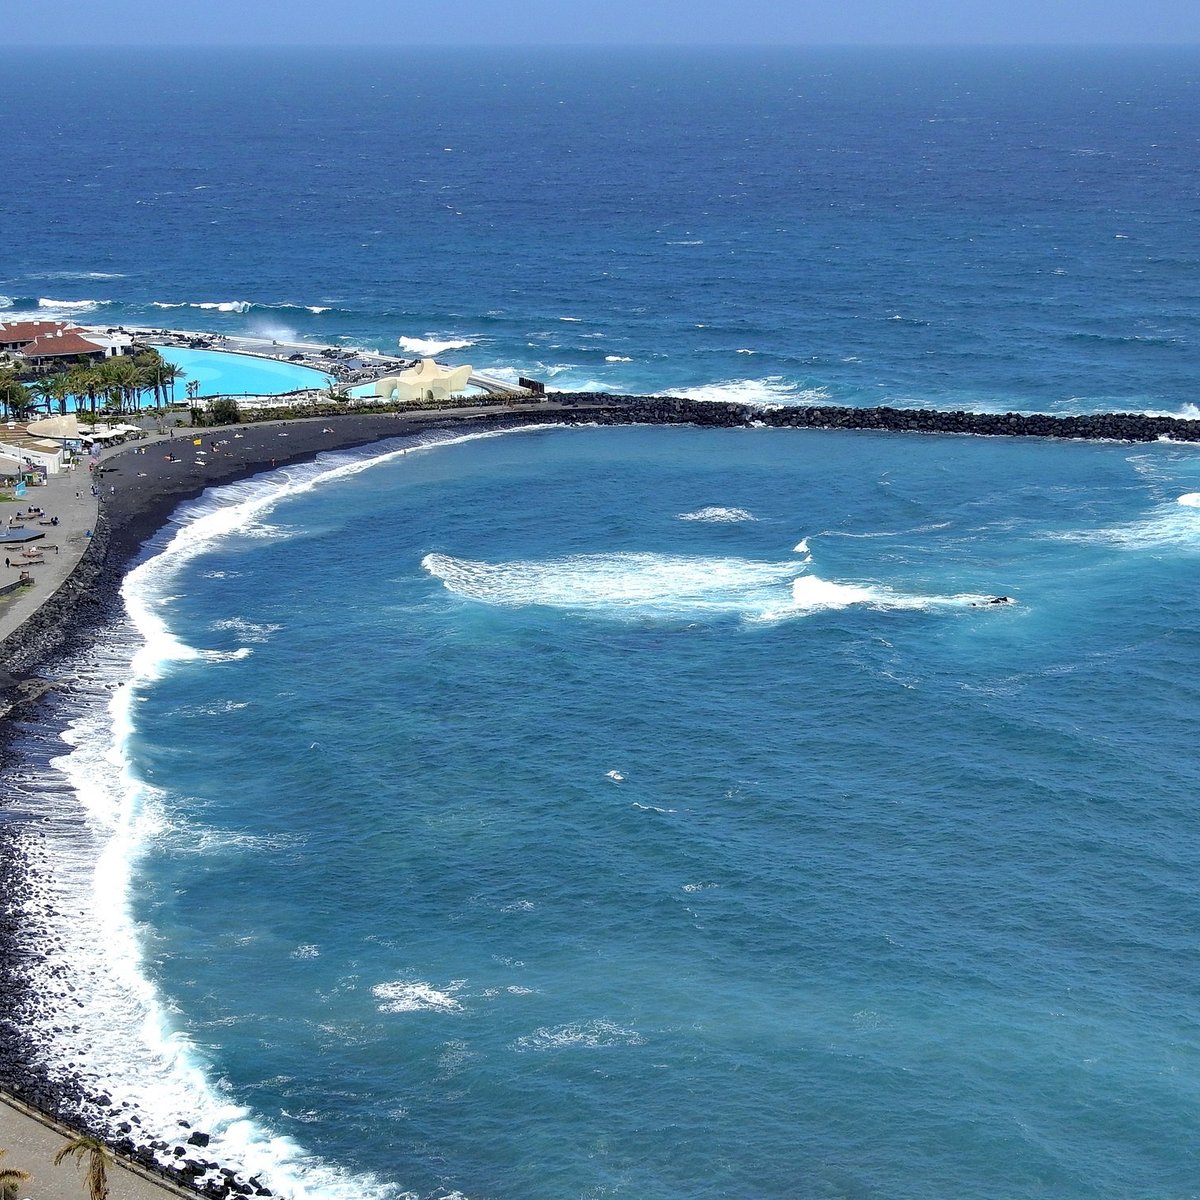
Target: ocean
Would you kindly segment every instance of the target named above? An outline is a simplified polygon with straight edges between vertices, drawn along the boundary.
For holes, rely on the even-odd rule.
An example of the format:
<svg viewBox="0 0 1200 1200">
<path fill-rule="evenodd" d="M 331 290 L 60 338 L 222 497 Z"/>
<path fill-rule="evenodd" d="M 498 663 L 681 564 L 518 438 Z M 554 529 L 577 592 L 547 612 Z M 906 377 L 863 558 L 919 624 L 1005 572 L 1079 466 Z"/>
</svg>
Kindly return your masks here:
<svg viewBox="0 0 1200 1200">
<path fill-rule="evenodd" d="M 544 428 L 499 434 L 434 434 L 323 458 L 212 491 L 178 511 L 123 583 L 124 616 L 62 669 L 53 725 L 24 733 L 46 769 L 7 774 L 9 812 L 27 818 L 40 881 L 24 915 L 48 954 L 31 979 L 48 1003 L 38 1031 L 51 1072 L 82 1075 L 171 1145 L 183 1120 L 212 1134 L 211 1153 L 289 1195 L 347 1200 L 740 1197 L 1132 1200 L 1195 1195 L 1200 1079 L 1195 973 L 1197 823 L 1195 574 L 1200 540 L 1200 458 L 1193 447 L 759 429 Z M 17 140 L 3 196 L 5 309 L 425 351 L 566 386 L 801 403 L 917 404 L 996 411 L 1195 413 L 1197 52 L 1188 51 L 410 51 L 7 53 L 15 123 L 43 136 Z"/>
</svg>

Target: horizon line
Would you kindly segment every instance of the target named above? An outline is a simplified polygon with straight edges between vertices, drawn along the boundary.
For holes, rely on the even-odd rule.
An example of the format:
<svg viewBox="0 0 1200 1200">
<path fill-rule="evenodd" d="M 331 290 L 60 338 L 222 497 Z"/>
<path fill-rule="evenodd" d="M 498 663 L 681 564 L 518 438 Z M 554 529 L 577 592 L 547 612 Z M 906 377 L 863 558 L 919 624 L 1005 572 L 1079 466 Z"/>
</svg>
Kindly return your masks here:
<svg viewBox="0 0 1200 1200">
<path fill-rule="evenodd" d="M 980 50 L 1033 49 L 1192 49 L 1200 47 L 1200 39 L 1183 41 L 1087 41 L 1065 40 L 1031 41 L 844 41 L 746 42 L 714 41 L 601 41 L 574 42 L 490 41 L 468 42 L 427 40 L 363 41 L 250 41 L 246 42 L 181 40 L 163 41 L 74 41 L 49 42 L 0 40 L 0 50 L 120 49 L 241 50 L 319 49 L 324 50 L 382 50 L 430 48 L 472 50 L 536 49 L 541 50 L 568 49 L 624 50 L 667 49 L 692 50 L 893 49 L 976 49 Z"/>
</svg>

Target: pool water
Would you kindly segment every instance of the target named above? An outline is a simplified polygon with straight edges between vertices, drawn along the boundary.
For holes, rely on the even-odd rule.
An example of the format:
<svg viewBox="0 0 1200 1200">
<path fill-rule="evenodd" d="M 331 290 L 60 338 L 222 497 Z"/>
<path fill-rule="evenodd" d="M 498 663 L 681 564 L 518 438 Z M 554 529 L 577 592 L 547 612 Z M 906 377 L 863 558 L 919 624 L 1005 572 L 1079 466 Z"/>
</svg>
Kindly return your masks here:
<svg viewBox="0 0 1200 1200">
<path fill-rule="evenodd" d="M 328 385 L 331 377 L 316 369 L 289 362 L 226 351 L 193 349 L 164 345 L 154 346 L 165 360 L 185 372 L 185 376 L 176 382 L 175 391 L 176 400 L 186 398 L 186 385 L 196 380 L 200 384 L 198 397 L 257 395 L 276 395 L 304 388 L 322 388 Z"/>
</svg>

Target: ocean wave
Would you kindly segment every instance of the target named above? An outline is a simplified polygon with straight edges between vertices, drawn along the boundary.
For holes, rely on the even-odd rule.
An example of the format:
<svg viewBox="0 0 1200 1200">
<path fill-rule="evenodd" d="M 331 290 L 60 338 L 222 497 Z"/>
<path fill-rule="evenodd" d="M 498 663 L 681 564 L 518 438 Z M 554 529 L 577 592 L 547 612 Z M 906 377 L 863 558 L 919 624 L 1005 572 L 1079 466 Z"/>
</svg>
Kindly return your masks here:
<svg viewBox="0 0 1200 1200">
<path fill-rule="evenodd" d="M 439 338 L 431 333 L 424 338 L 408 337 L 399 337 L 398 342 L 399 348 L 406 353 L 426 357 L 432 357 L 454 350 L 466 349 L 476 343 L 471 339 L 459 338 Z"/>
<path fill-rule="evenodd" d="M 1074 530 L 1044 535 L 1047 540 L 1106 545 L 1124 551 L 1152 551 L 1171 550 L 1191 553 L 1200 552 L 1200 492 L 1187 492 L 1172 500 L 1155 505 L 1144 517 L 1121 525 L 1089 530 Z"/>
<path fill-rule="evenodd" d="M 882 585 L 841 583 L 823 579 L 815 575 L 805 575 L 793 581 L 791 603 L 761 614 L 764 621 L 776 621 L 820 612 L 835 611 L 858 606 L 880 610 L 923 611 L 941 608 L 959 608 L 992 606 L 997 598 L 985 594 L 965 593 L 950 595 L 933 595 L 901 593 Z"/>
<path fill-rule="evenodd" d="M 425 555 L 421 567 L 459 597 L 502 607 L 540 605 L 619 617 L 670 616 L 701 612 L 734 615 L 758 613 L 778 602 L 780 589 L 786 589 L 796 572 L 796 563 L 755 562 L 743 559 L 636 553 L 572 556 L 552 561 L 521 561 L 493 564 L 434 554 Z"/>
<path fill-rule="evenodd" d="M 523 1052 L 548 1052 L 569 1049 L 597 1049 L 621 1047 L 641 1046 L 645 1044 L 645 1038 L 634 1030 L 628 1029 L 606 1020 L 594 1020 L 588 1022 L 538 1028 L 534 1033 L 517 1038 L 512 1045 L 515 1050 Z"/>
<path fill-rule="evenodd" d="M 455 596 L 497 607 L 543 606 L 615 619 L 740 618 L 755 621 L 771 621 L 857 606 L 901 611 L 986 604 L 992 597 L 973 593 L 949 596 L 905 594 L 877 584 L 837 583 L 807 573 L 808 562 L 765 562 L 739 558 L 640 553 L 571 556 L 557 560 L 486 563 L 432 553 L 424 557 L 421 566 Z"/>
<path fill-rule="evenodd" d="M 168 310 L 173 309 L 186 308 L 209 311 L 244 314 L 255 306 L 249 301 L 171 302 L 152 301 L 152 307 Z"/>
<path fill-rule="evenodd" d="M 226 630 L 234 633 L 245 642 L 262 643 L 269 640 L 270 635 L 280 630 L 282 626 L 276 623 L 257 623 L 238 617 L 216 620 L 211 627 L 215 630 Z"/>
<path fill-rule="evenodd" d="M 678 519 L 682 521 L 694 522 L 727 523 L 752 522 L 759 520 L 753 514 L 744 509 L 733 507 L 707 506 L 690 512 L 679 514 Z"/>
<path fill-rule="evenodd" d="M 111 305 L 114 301 L 103 299 L 64 300 L 48 298 L 38 298 L 37 303 L 38 308 L 42 310 L 51 310 L 72 313 L 79 313 L 93 311 L 103 306 Z"/>
<path fill-rule="evenodd" d="M 306 312 L 316 315 L 322 314 L 333 310 L 331 306 L 281 302 L 275 303 L 239 300 L 228 300 L 224 301 L 151 301 L 151 307 L 164 310 L 189 309 L 224 313 L 245 314 L 255 312 L 274 312 L 283 311 Z"/>
<path fill-rule="evenodd" d="M 24 277 L 31 280 L 58 281 L 72 280 L 76 281 L 93 280 L 114 280 L 127 277 L 120 273 L 93 271 L 80 271 L 58 270 L 33 273 L 28 274 Z"/>
<path fill-rule="evenodd" d="M 439 991 L 427 982 L 402 980 L 374 985 L 371 993 L 381 1002 L 377 1007 L 381 1013 L 394 1014 L 427 1011 L 446 1013 L 460 1013 L 465 1010 L 456 995 L 465 985 L 465 981 L 454 981 L 443 991 Z"/>
<path fill-rule="evenodd" d="M 829 403 L 830 395 L 824 387 L 806 387 L 786 381 L 783 376 L 769 376 L 759 379 L 728 380 L 711 384 L 678 389 L 676 394 L 698 401 L 717 402 L 728 402 L 757 405 L 819 405 Z"/>
</svg>

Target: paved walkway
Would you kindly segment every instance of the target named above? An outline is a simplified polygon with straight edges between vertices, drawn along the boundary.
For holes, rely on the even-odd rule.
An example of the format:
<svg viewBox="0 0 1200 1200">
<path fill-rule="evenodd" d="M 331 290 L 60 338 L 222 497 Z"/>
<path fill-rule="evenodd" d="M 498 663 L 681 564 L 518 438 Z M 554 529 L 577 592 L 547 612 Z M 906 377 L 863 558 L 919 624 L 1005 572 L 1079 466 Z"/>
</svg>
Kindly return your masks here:
<svg viewBox="0 0 1200 1200">
<path fill-rule="evenodd" d="M 33 585 L 0 597 L 0 640 L 6 638 L 54 593 L 72 571 L 88 545 L 88 532 L 94 528 L 97 515 L 97 500 L 91 493 L 92 480 L 85 465 L 74 470 L 50 476 L 45 487 L 28 488 L 24 499 L 0 504 L 0 528 L 7 528 L 10 517 L 32 505 L 40 507 L 49 516 L 56 516 L 60 523 L 55 527 L 30 522 L 26 528 L 46 535 L 39 540 L 21 544 L 0 544 L 0 584 L 10 583 L 18 578 L 21 570 L 27 570 L 34 580 Z M 25 565 L 16 562 L 22 546 L 43 549 L 44 562 Z M 4 567 L 5 556 L 14 564 Z"/>
<path fill-rule="evenodd" d="M 14 1195 L 20 1200 L 87 1200 L 83 1167 L 71 1159 L 57 1167 L 53 1163 L 54 1156 L 75 1134 L 0 1092 L 0 1149 L 7 1151 L 0 1163 L 4 1168 L 26 1170 L 33 1178 L 19 1186 Z M 195 1200 L 195 1195 L 142 1172 L 139 1168 L 116 1161 L 109 1174 L 110 1200 L 168 1200 L 172 1197 L 185 1196 Z"/>
</svg>

